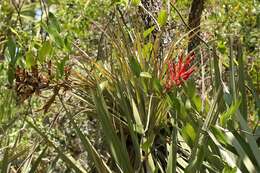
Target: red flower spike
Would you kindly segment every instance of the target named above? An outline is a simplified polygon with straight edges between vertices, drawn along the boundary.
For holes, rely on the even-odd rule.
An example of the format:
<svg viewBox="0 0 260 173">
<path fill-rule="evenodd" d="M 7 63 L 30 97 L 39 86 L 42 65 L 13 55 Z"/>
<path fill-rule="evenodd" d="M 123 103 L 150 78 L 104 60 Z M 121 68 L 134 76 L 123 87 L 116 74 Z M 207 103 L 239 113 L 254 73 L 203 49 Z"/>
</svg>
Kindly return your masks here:
<svg viewBox="0 0 260 173">
<path fill-rule="evenodd" d="M 166 77 L 166 83 L 165 87 L 168 92 L 174 85 L 177 86 L 181 85 L 183 82 L 183 80 L 187 80 L 191 75 L 194 71 L 194 67 L 190 67 L 191 62 L 192 62 L 195 57 L 195 55 L 193 52 L 186 57 L 184 61 L 183 60 L 183 55 L 181 54 L 177 63 L 176 64 L 173 62 L 168 62 L 168 67 Z"/>
</svg>

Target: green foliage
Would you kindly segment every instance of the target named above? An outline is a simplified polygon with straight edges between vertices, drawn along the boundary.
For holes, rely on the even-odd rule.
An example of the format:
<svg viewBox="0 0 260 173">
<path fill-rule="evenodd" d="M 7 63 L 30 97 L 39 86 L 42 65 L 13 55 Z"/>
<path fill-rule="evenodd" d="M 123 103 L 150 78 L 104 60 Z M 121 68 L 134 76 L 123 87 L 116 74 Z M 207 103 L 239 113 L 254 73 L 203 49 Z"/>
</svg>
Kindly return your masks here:
<svg viewBox="0 0 260 173">
<path fill-rule="evenodd" d="M 164 10 L 162 10 L 159 12 L 158 19 L 157 19 L 159 24 L 161 27 L 165 25 L 167 21 L 167 11 L 163 9 Z"/>
<path fill-rule="evenodd" d="M 152 7 L 139 0 L 131 1 L 87 1 L 83 0 L 45 1 L 9 1 L 3 0 L 0 5 L 0 172 L 7 173 L 12 171 L 29 173 L 38 172 L 105 172 L 109 173 L 114 172 L 159 172 L 164 173 L 187 172 L 221 172 L 225 173 L 242 172 L 248 173 L 260 171 L 259 132 L 260 102 L 258 47 L 259 3 L 255 1 L 224 1 L 220 3 L 213 0 L 207 1 L 201 26 L 202 38 L 207 44 L 201 42 L 192 65 L 196 70 L 189 79 L 182 80 L 180 85 L 174 85 L 171 90 L 167 90 L 167 82 L 174 79 L 167 64 L 176 59 L 187 46 L 189 32 L 173 8 L 168 15 L 169 4 L 162 0 L 162 7 L 153 11 Z M 187 1 L 178 1 L 174 5 L 185 19 L 191 2 Z"/>
</svg>

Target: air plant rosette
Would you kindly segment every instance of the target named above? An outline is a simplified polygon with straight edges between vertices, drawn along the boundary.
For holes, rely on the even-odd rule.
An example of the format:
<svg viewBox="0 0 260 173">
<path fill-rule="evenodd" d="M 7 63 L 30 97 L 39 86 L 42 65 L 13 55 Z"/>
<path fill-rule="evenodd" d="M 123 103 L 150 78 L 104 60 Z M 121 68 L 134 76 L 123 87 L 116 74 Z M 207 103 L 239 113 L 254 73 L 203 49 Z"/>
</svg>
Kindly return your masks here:
<svg viewBox="0 0 260 173">
<path fill-rule="evenodd" d="M 177 62 L 172 61 L 174 60 L 169 60 L 167 63 L 167 69 L 165 77 L 165 88 L 166 92 L 168 92 L 172 90 L 174 86 L 178 87 L 178 86 L 182 85 L 184 81 L 186 81 L 192 75 L 195 70 L 195 66 L 191 66 L 191 64 L 195 57 L 195 53 L 193 52 L 192 52 L 188 54 L 184 60 L 183 57 L 183 53 L 180 54 Z"/>
</svg>

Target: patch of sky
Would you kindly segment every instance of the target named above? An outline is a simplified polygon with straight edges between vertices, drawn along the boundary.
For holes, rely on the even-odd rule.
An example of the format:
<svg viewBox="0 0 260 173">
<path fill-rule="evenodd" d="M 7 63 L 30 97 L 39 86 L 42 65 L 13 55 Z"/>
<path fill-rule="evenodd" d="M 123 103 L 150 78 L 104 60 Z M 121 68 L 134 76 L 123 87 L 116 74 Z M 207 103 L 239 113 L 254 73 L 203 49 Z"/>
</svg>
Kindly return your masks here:
<svg viewBox="0 0 260 173">
<path fill-rule="evenodd" d="M 42 10 L 39 8 L 35 10 L 35 18 L 36 20 L 40 20 L 42 15 Z"/>
</svg>

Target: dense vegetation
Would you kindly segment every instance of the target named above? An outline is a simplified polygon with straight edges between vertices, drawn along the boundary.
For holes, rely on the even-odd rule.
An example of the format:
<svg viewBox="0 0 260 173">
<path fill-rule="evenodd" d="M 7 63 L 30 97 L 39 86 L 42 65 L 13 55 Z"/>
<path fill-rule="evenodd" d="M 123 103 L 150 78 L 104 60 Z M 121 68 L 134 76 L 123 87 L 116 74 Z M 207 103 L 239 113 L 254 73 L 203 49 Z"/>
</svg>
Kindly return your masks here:
<svg viewBox="0 0 260 173">
<path fill-rule="evenodd" d="M 177 172 L 254 173 L 260 172 L 260 74 L 259 38 L 260 16 L 260 3 L 256 0 L 172 0 L 54 0 L 1 0 L 0 5 L 0 173 L 42 173 L 93 172 L 108 173 L 112 172 L 133 173 L 173 173 Z"/>
</svg>

